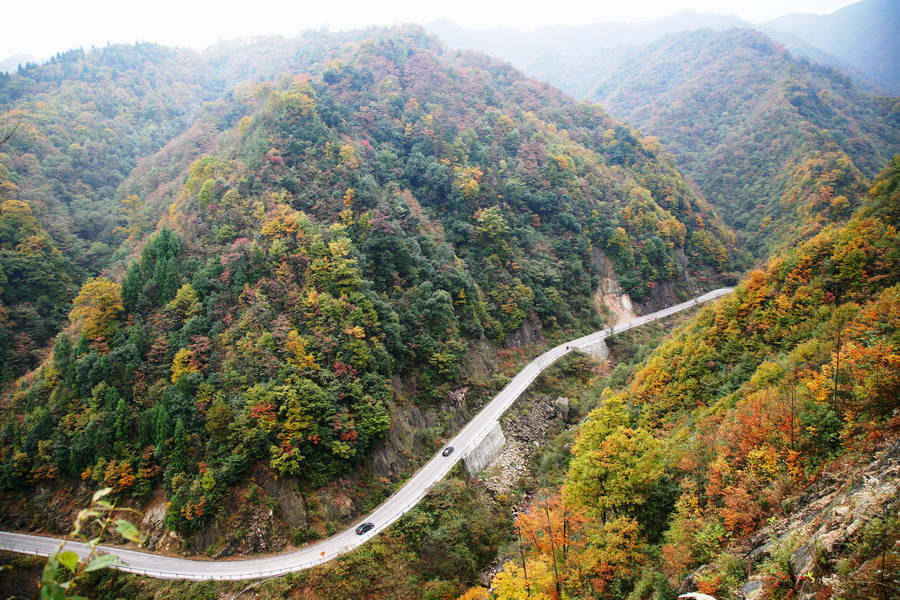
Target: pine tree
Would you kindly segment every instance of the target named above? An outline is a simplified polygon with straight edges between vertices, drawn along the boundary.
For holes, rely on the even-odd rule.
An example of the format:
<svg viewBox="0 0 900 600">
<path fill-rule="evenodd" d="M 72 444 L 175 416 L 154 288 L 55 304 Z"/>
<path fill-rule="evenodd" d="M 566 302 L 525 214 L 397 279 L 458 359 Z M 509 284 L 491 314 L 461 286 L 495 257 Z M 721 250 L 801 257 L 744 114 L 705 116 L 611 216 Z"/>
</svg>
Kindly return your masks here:
<svg viewBox="0 0 900 600">
<path fill-rule="evenodd" d="M 187 466 L 186 457 L 188 444 L 187 439 L 187 435 L 183 420 L 179 417 L 176 422 L 174 433 L 174 446 L 172 451 L 170 464 L 174 472 L 181 472 L 185 471 Z"/>
</svg>

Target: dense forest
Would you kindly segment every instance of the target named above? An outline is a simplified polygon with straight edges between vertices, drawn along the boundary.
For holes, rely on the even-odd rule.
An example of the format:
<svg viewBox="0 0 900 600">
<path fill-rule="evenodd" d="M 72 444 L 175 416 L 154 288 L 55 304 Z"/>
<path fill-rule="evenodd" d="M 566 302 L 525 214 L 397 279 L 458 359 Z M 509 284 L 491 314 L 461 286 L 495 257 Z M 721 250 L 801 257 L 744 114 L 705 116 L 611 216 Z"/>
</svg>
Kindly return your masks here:
<svg viewBox="0 0 900 600">
<path fill-rule="evenodd" d="M 55 56 L 46 66 L 29 65 L 14 75 L 0 74 L 0 108 L 13 107 L 4 114 L 4 122 L 15 124 L 14 134 L 0 150 L 0 187 L 5 202 L 2 209 L 5 235 L 0 243 L 0 281 L 5 281 L 0 299 L 8 311 L 0 337 L 0 357 L 4 364 L 3 382 L 38 364 L 43 350 L 64 321 L 79 283 L 105 265 L 121 239 L 116 229 L 122 224 L 120 204 L 115 200 L 115 187 L 133 168 L 140 157 L 157 149 L 188 124 L 202 98 L 203 86 L 194 79 L 187 55 L 163 48 L 143 45 L 130 48 L 109 48 L 89 54 L 75 50 Z"/>
<path fill-rule="evenodd" d="M 544 598 L 623 598 L 668 597 L 683 579 L 703 564 L 707 567 L 693 576 L 699 591 L 730 599 L 751 570 L 762 571 L 766 598 L 793 598 L 802 592 L 824 594 L 816 597 L 879 598 L 878 573 L 869 569 L 853 573 L 865 560 L 848 559 L 838 578 L 825 577 L 839 570 L 820 547 L 815 576 L 791 569 L 782 549 L 757 566 L 740 549 L 751 534 L 790 507 L 789 498 L 825 471 L 852 456 L 868 456 L 874 449 L 895 442 L 898 434 L 900 287 L 900 212 L 900 155 L 877 177 L 869 197 L 846 225 L 830 225 L 807 242 L 771 258 L 764 269 L 753 270 L 730 296 L 705 309 L 650 355 L 624 387 L 598 390 L 601 404 L 580 427 L 563 485 L 517 518 L 516 525 L 531 548 L 527 558 L 508 562 L 492 582 L 493 598 Z M 888 585 L 895 586 L 899 559 L 894 550 L 890 566 Z M 474 588 L 464 598 L 487 598 L 486 590 Z M 802 540 L 794 540 L 786 555 L 788 559 Z M 887 522 L 872 523 L 882 533 Z"/>
<path fill-rule="evenodd" d="M 32 230 L 19 228 L 3 240 L 2 267 L 8 279 L 23 281 L 16 289 L 6 286 L 0 299 L 9 312 L 0 337 L 0 355 L 6 367 L 2 382 L 39 364 L 45 347 L 60 328 L 77 289 L 86 278 L 123 263 L 164 212 L 163 200 L 176 192 L 183 172 L 197 155 L 213 145 L 217 134 L 233 126 L 242 115 L 227 101 L 234 86 L 245 79 L 272 77 L 299 48 L 318 48 L 315 34 L 294 40 L 268 39 L 245 45 L 221 44 L 202 53 L 147 44 L 109 46 L 89 52 L 73 50 L 54 56 L 45 64 L 28 63 L 13 74 L 0 73 L 0 104 L 4 127 L 14 133 L 0 149 L 0 192 L 4 199 L 24 202 L 43 232 L 40 246 L 10 254 Z M 36 261 L 41 252 L 58 253 L 50 272 L 42 272 Z M 26 208 L 10 206 L 8 219 L 20 219 L 14 214 Z M 307 53 L 306 65 L 317 61 L 315 51 Z"/>
<path fill-rule="evenodd" d="M 525 325 L 548 333 L 586 331 L 603 323 L 594 297 L 601 257 L 610 260 L 624 290 L 650 307 L 681 298 L 739 270 L 732 236 L 655 147 L 593 106 L 575 103 L 549 87 L 524 78 L 508 66 L 477 55 L 449 53 L 417 28 L 368 33 L 352 44 L 340 39 L 317 74 L 295 72 L 233 92 L 234 125 L 218 140 L 218 152 L 195 158 L 152 233 L 147 234 L 140 196 L 122 198 L 123 248 L 140 247 L 121 275 L 88 277 L 74 298 L 68 326 L 56 337 L 51 356 L 4 394 L 0 469 L 6 514 L 40 513 L 36 503 L 24 502 L 39 483 L 48 496 L 70 493 L 69 482 L 112 487 L 123 496 L 146 501 L 160 486 L 168 499 L 165 525 L 187 536 L 226 512 L 230 496 L 256 464 L 315 489 L 365 465 L 392 425 L 391 407 L 401 401 L 432 408 L 463 382 L 475 344 L 509 345 Z M 3 219 L 33 225 L 32 238 L 9 240 L 5 256 L 18 260 L 36 247 L 58 259 L 57 280 L 39 279 L 61 298 L 72 284 L 59 253 L 39 228 L 40 206 L 30 210 L 25 173 L 15 173 L 22 183 L 5 193 Z M 27 298 L 38 290 L 7 286 Z"/>
<path fill-rule="evenodd" d="M 670 598 L 683 582 L 719 598 L 733 598 L 750 575 L 760 582 L 757 598 L 868 597 L 900 563 L 887 541 L 900 537 L 900 519 L 876 518 L 838 552 L 774 530 L 814 489 L 863 464 L 898 438 L 900 259 L 900 115 L 897 99 L 863 93 L 838 71 L 798 60 L 760 32 L 707 30 L 671 35 L 646 46 L 615 51 L 592 83 L 591 103 L 578 101 L 485 55 L 449 49 L 417 25 L 220 44 L 201 53 L 142 43 L 68 52 L 0 76 L 0 122 L 12 124 L 0 153 L 0 524 L 7 529 L 62 533 L 97 488 L 109 488 L 117 505 L 146 510 L 149 550 L 216 557 L 277 550 L 334 534 L 384 499 L 525 363 L 548 346 L 615 322 L 607 294 L 626 295 L 640 314 L 724 285 L 737 285 L 735 293 L 698 312 L 674 331 L 611 338 L 615 369 L 579 353 L 547 371 L 510 413 L 525 420 L 534 407 L 566 396 L 566 416 L 555 415 L 519 480 L 502 492 L 457 469 L 422 502 L 373 542 L 328 564 L 260 588 L 259 597 L 532 598 Z M 214 597 L 233 590 L 225 585 L 162 584 L 120 574 L 93 574 L 87 582 L 97 597 Z M 791 560 L 804 543 L 814 565 L 800 571 Z M 881 581 L 871 561 L 881 551 Z"/>
<path fill-rule="evenodd" d="M 896 98 L 875 96 L 859 91 L 844 73 L 794 58 L 777 43 L 760 33 L 747 30 L 714 32 L 700 30 L 673 35 L 637 50 L 600 81 L 588 97 L 602 103 L 614 115 L 656 137 L 678 158 L 678 163 L 755 254 L 764 259 L 771 249 L 796 238 L 798 224 L 807 225 L 809 212 L 820 214 L 820 226 L 837 216 L 847 218 L 854 210 L 848 199 L 858 197 L 859 175 L 872 177 L 900 147 L 900 112 Z M 810 211 L 801 196 L 823 205 Z M 806 186 L 810 193 L 797 192 Z"/>
<path fill-rule="evenodd" d="M 900 114 L 896 97 L 886 97 L 845 69 L 836 70 L 834 57 L 822 56 L 771 29 L 755 27 L 735 17 L 684 13 L 640 24 L 604 24 L 570 28 L 546 28 L 528 33 L 499 29 L 483 31 L 466 29 L 441 21 L 429 27 L 461 48 L 479 49 L 507 59 L 520 69 L 577 97 L 600 103 L 611 115 L 656 138 L 677 160 L 677 165 L 736 232 L 740 244 L 762 260 L 776 247 L 816 233 L 809 221 L 810 204 L 833 202 L 841 218 L 848 218 L 854 209 L 845 202 L 860 195 L 841 189 L 858 184 L 860 174 L 871 178 L 900 147 Z M 876 45 L 881 31 L 887 38 L 897 11 L 880 2 L 860 2 L 853 8 L 866 8 L 866 23 L 877 23 L 868 42 Z M 833 218 L 832 211 L 818 210 L 819 227 Z M 802 187 L 817 197 L 797 198 Z M 854 36 L 869 29 L 861 26 L 848 29 Z"/>
</svg>

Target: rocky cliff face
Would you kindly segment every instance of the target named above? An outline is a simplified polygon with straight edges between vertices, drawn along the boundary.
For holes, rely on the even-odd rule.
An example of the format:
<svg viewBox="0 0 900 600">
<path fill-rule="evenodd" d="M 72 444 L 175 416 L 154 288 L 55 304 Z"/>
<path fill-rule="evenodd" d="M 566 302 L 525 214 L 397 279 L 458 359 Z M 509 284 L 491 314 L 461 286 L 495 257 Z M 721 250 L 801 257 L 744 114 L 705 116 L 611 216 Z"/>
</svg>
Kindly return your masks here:
<svg viewBox="0 0 900 600">
<path fill-rule="evenodd" d="M 795 497 L 788 500 L 789 513 L 779 518 L 774 518 L 753 536 L 732 550 L 745 560 L 750 577 L 739 589 L 732 590 L 732 597 L 754 600 L 785 597 L 813 600 L 820 598 L 896 598 L 900 592 L 900 532 L 897 527 L 900 513 L 900 439 L 887 445 L 868 462 L 846 471 L 837 469 L 824 473 Z M 696 589 L 705 572 L 714 568 L 707 564 L 685 580 L 678 592 L 683 593 Z"/>
<path fill-rule="evenodd" d="M 655 311 L 680 302 L 688 297 L 698 295 L 702 292 L 702 286 L 690 275 L 688 270 L 689 260 L 682 249 L 676 249 L 673 254 L 680 267 L 679 275 L 674 279 L 656 283 L 649 295 L 636 303 L 622 288 L 611 261 L 603 250 L 596 247 L 593 251 L 593 263 L 599 275 L 598 286 L 593 295 L 593 299 L 598 312 L 609 316 L 609 324 L 614 325 L 630 320 L 637 315 Z"/>
<path fill-rule="evenodd" d="M 598 285 L 593 298 L 598 311 L 602 314 L 611 313 L 610 325 L 616 325 L 636 317 L 630 297 L 622 289 L 612 264 L 606 254 L 601 250 L 595 248 L 593 253 L 594 263 L 600 274 Z"/>
</svg>

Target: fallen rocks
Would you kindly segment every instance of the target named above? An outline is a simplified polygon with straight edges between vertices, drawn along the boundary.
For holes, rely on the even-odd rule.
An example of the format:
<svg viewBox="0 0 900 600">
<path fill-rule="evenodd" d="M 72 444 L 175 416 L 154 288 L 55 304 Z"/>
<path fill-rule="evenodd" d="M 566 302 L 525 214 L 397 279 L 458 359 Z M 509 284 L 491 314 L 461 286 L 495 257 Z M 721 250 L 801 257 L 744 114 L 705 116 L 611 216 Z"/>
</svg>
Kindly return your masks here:
<svg viewBox="0 0 900 600">
<path fill-rule="evenodd" d="M 522 416 L 519 410 L 512 409 L 508 414 L 520 416 L 504 419 L 503 427 L 506 443 L 500 455 L 488 468 L 488 477 L 482 480 L 486 488 L 494 494 L 505 494 L 514 490 L 522 478 L 530 475 L 529 466 L 533 457 L 554 428 L 560 428 L 565 421 L 560 417 L 564 407 L 568 417 L 568 399 L 562 398 L 552 402 L 547 396 L 532 400 L 525 398 L 518 400 L 514 406 L 519 409 L 523 404 L 528 407 L 527 412 Z"/>
</svg>

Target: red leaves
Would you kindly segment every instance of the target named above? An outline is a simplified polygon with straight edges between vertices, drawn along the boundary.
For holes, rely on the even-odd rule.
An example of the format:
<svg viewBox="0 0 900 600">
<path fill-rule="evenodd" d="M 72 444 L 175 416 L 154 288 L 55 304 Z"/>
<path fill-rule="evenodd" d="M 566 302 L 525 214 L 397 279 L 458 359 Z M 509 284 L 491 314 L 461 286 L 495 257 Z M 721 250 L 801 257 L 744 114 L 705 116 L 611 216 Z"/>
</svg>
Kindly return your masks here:
<svg viewBox="0 0 900 600">
<path fill-rule="evenodd" d="M 255 420 L 267 420 L 275 421 L 275 406 L 268 402 L 263 402 L 250 408 L 250 417 Z"/>
<path fill-rule="evenodd" d="M 358 374 L 356 370 L 352 367 L 346 364 L 341 361 L 335 361 L 333 368 L 333 372 L 338 378 L 342 378 L 349 377 L 353 379 L 357 378 Z"/>
</svg>

